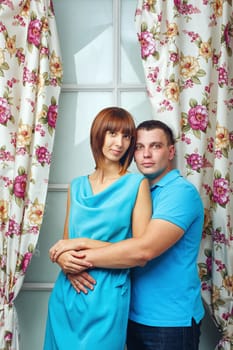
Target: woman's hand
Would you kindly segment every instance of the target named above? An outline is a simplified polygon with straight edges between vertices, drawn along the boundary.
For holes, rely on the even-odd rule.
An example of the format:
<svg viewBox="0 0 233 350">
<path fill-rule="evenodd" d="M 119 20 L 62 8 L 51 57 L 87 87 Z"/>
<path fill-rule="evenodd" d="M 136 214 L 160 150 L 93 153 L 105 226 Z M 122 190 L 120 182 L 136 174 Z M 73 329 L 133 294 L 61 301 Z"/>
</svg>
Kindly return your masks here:
<svg viewBox="0 0 233 350">
<path fill-rule="evenodd" d="M 79 251 L 85 249 L 89 249 L 103 247 L 111 244 L 112 243 L 95 240 L 94 240 L 82 237 L 83 238 L 64 239 L 57 242 L 50 248 L 49 252 L 49 256 L 52 262 L 56 262 L 57 259 L 60 254 L 66 251 L 73 250 Z"/>
<path fill-rule="evenodd" d="M 64 240 L 60 240 L 53 245 L 50 249 L 49 252 L 49 256 L 52 262 L 56 262 L 56 261 L 60 254 L 61 254 L 64 252 L 71 250 L 77 250 L 81 249 L 81 243 L 80 241 L 80 246 L 79 248 L 78 243 L 79 239 L 62 239 Z"/>
<path fill-rule="evenodd" d="M 79 252 L 79 254 L 74 250 L 71 250 L 64 252 L 59 255 L 56 261 L 61 268 L 66 274 L 68 273 L 75 274 L 86 270 L 93 267 L 94 266 L 90 263 L 84 260 L 85 256 L 86 255 Z"/>
<path fill-rule="evenodd" d="M 96 282 L 92 276 L 86 272 L 85 271 L 77 274 L 67 274 L 67 276 L 70 282 L 74 288 L 78 293 L 82 292 L 85 294 L 89 293 L 88 292 L 88 288 L 89 290 L 93 290 L 96 283 Z"/>
</svg>

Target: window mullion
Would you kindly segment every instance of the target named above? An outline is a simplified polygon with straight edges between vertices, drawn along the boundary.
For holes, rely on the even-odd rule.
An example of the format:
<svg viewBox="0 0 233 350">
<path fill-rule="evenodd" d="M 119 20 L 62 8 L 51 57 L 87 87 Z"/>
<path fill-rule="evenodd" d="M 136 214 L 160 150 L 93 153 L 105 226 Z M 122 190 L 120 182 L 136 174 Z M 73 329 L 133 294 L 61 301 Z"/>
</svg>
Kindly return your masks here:
<svg viewBox="0 0 233 350">
<path fill-rule="evenodd" d="M 113 100 L 115 105 L 119 105 L 119 100 L 120 102 L 118 88 L 120 76 L 120 0 L 113 0 L 113 84 L 114 88 L 113 93 Z"/>
</svg>

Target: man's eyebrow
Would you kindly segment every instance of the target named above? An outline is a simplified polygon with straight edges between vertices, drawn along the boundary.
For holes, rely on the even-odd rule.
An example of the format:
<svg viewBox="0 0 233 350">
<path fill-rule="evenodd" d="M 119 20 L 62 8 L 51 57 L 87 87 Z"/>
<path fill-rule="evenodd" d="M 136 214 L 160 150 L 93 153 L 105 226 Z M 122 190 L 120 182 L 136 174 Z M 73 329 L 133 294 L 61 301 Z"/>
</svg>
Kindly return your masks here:
<svg viewBox="0 0 233 350">
<path fill-rule="evenodd" d="M 155 141 L 153 142 L 151 142 L 150 145 L 164 145 L 164 143 L 163 142 Z"/>
<path fill-rule="evenodd" d="M 158 141 L 153 141 L 155 142 L 151 142 L 147 145 L 149 146 L 151 146 L 149 147 L 156 145 L 162 146 L 166 145 L 162 142 Z M 141 146 L 145 147 L 145 144 L 140 142 L 136 142 L 136 146 Z"/>
</svg>

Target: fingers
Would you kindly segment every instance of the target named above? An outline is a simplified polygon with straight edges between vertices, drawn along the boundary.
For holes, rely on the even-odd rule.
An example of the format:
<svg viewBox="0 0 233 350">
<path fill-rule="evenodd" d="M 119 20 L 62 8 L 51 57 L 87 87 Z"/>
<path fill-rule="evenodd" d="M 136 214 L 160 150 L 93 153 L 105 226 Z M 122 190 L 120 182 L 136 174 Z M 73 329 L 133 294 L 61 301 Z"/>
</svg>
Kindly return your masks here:
<svg viewBox="0 0 233 350">
<path fill-rule="evenodd" d="M 82 278 L 86 279 L 87 281 L 93 285 L 97 284 L 96 283 L 96 280 L 87 272 L 81 272 L 83 273 L 79 274 Z"/>
<path fill-rule="evenodd" d="M 78 275 L 79 288 L 81 288 L 81 285 L 84 289 L 85 287 L 88 288 L 89 290 L 93 290 L 94 288 L 95 283 L 96 285 L 96 281 L 86 272 L 81 273 L 83 274 Z"/>
<path fill-rule="evenodd" d="M 63 239 L 64 240 L 60 240 L 53 245 L 50 249 L 49 252 L 49 256 L 52 262 L 56 262 L 57 259 L 60 254 L 68 250 L 72 249 L 71 244 L 71 240 Z"/>
<path fill-rule="evenodd" d="M 85 287 L 80 281 L 76 280 L 74 282 L 75 287 L 78 292 L 78 293 L 83 292 L 84 294 L 88 294 L 88 291 Z"/>
<path fill-rule="evenodd" d="M 86 254 L 84 252 L 78 251 L 72 251 L 72 263 L 79 267 L 80 271 L 83 271 L 87 269 L 92 268 L 94 267 L 92 263 L 86 260 Z"/>
<path fill-rule="evenodd" d="M 50 259 L 52 262 L 56 262 L 57 258 L 61 255 L 59 254 L 62 254 L 64 250 L 63 249 L 58 247 L 53 247 L 55 248 L 50 249 L 49 254 Z"/>
<path fill-rule="evenodd" d="M 49 257 L 50 259 L 53 263 L 56 262 L 59 256 L 66 251 L 70 251 L 70 253 L 80 259 L 84 259 L 86 255 L 85 256 L 85 252 L 73 250 L 74 249 L 69 249 L 65 248 L 64 244 L 62 240 L 59 240 L 55 245 L 50 248 L 49 253 Z M 89 264 L 89 268 L 91 264 L 86 262 L 84 263 L 86 267 Z"/>
<path fill-rule="evenodd" d="M 81 291 L 79 288 L 76 280 L 71 278 L 69 275 L 67 275 L 69 280 L 70 280 L 70 282 L 73 287 L 77 292 L 78 293 L 82 292 Z M 84 293 L 86 294 L 85 291 Z"/>
<path fill-rule="evenodd" d="M 50 249 L 49 252 L 49 256 L 52 262 L 55 262 L 57 258 L 59 255 L 58 253 L 60 248 L 61 242 L 62 241 L 59 241 L 53 245 Z"/>
<path fill-rule="evenodd" d="M 80 259 L 76 258 L 75 253 L 77 252 L 73 251 L 68 251 L 59 255 L 58 259 L 56 261 L 65 273 L 76 273 L 81 272 L 88 269 L 94 267 L 90 263 L 82 259 Z"/>
<path fill-rule="evenodd" d="M 68 274 L 67 276 L 70 281 L 72 285 L 78 293 L 82 292 L 85 294 L 89 293 L 88 292 L 88 290 L 93 290 L 96 283 L 96 282 L 88 273 L 84 272 L 83 273 L 77 274 L 76 275 Z"/>
<path fill-rule="evenodd" d="M 92 264 L 88 262 L 83 259 L 78 259 L 74 257 L 73 256 L 72 262 L 73 266 L 74 266 L 80 271 L 82 271 L 93 267 L 93 265 Z"/>
</svg>

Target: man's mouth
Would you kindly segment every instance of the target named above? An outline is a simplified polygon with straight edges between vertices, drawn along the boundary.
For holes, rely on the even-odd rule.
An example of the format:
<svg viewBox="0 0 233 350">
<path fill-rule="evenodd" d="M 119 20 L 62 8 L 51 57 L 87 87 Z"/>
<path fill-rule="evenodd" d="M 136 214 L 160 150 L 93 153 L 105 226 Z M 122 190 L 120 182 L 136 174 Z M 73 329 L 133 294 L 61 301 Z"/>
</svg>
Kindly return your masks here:
<svg viewBox="0 0 233 350">
<path fill-rule="evenodd" d="M 148 168 L 146 167 L 151 167 L 155 164 L 153 163 L 149 162 L 151 163 L 148 162 L 146 163 L 142 163 L 142 166 Z"/>
</svg>

